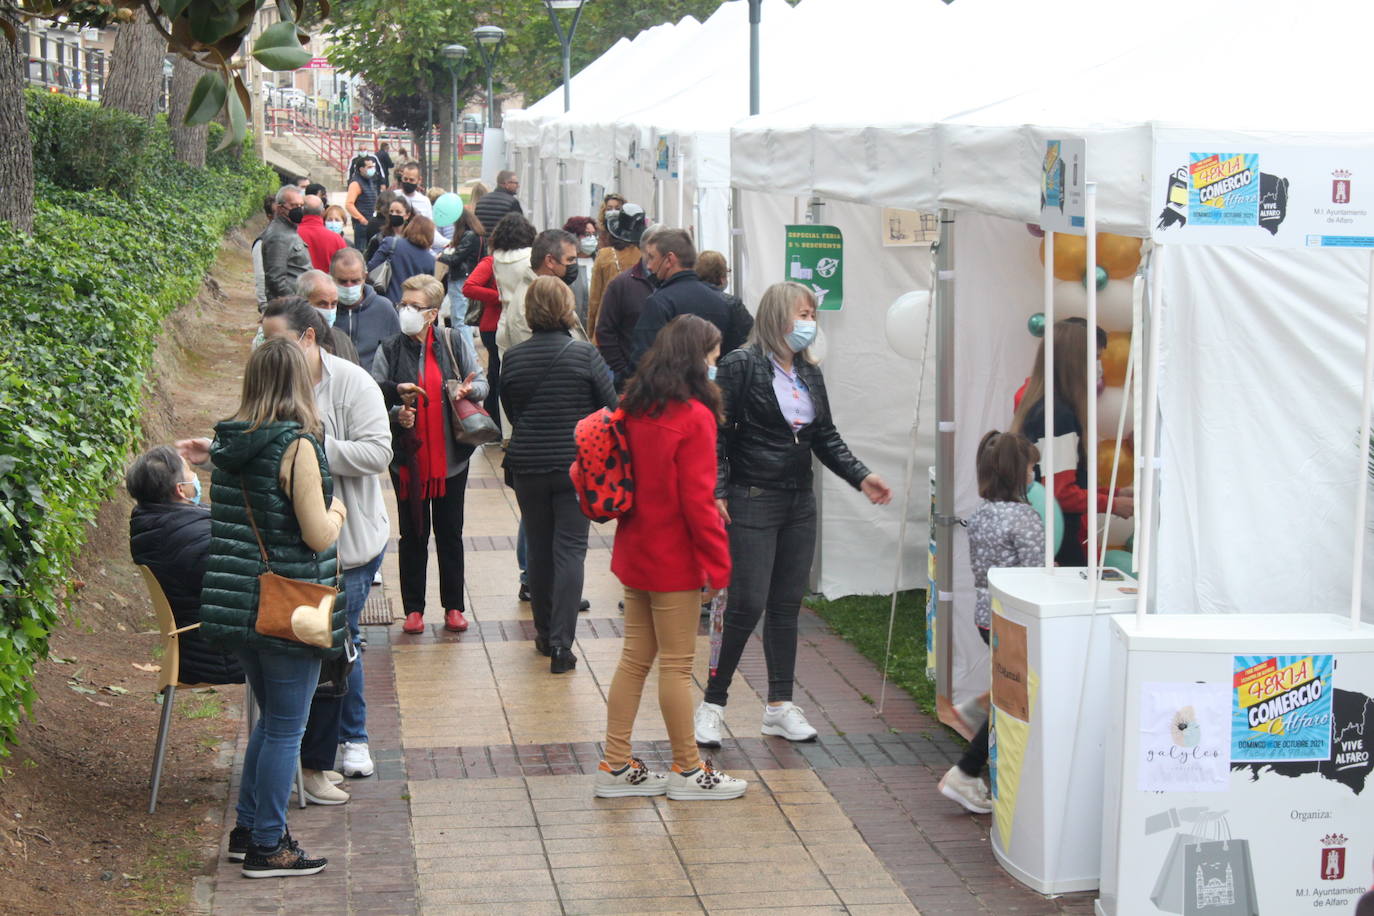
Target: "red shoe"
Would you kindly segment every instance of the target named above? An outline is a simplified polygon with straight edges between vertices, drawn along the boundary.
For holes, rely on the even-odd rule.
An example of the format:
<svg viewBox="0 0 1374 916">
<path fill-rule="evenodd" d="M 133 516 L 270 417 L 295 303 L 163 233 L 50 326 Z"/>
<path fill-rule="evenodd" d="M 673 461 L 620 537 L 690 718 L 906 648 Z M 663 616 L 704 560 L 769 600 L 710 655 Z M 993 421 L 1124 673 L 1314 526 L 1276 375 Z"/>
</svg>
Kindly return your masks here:
<svg viewBox="0 0 1374 916">
<path fill-rule="evenodd" d="M 465 631 L 469 628 L 469 624 L 464 615 L 461 609 L 450 609 L 445 612 L 445 629 L 452 632 L 461 632 Z"/>
<path fill-rule="evenodd" d="M 425 626 L 423 620 L 422 614 L 418 612 L 412 612 L 407 614 L 403 625 L 403 631 L 408 634 L 422 634 L 425 630 Z"/>
</svg>

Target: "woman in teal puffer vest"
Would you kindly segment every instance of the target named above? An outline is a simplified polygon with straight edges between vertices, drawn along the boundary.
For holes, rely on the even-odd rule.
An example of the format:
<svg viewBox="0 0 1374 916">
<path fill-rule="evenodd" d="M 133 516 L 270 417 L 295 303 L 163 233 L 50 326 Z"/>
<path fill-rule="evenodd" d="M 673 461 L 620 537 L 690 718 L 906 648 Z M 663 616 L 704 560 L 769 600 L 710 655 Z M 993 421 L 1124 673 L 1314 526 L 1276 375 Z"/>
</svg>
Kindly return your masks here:
<svg viewBox="0 0 1374 916">
<path fill-rule="evenodd" d="M 325 868 L 325 858 L 309 858 L 286 833 L 286 812 L 308 712 L 323 659 L 341 652 L 345 625 L 344 602 L 336 602 L 332 621 L 333 649 L 319 649 L 255 632 L 259 575 L 266 571 L 253 528 L 254 522 L 276 575 L 334 585 L 338 576 L 334 545 L 346 516 L 344 506 L 333 494 L 307 363 L 297 343 L 286 338 L 266 341 L 252 354 L 245 372 L 241 404 L 235 416 L 219 423 L 210 452 L 213 463 L 210 554 L 201 597 L 202 633 L 207 640 L 237 653 L 261 713 L 248 743 L 229 857 L 242 862 L 245 877 L 271 877 L 313 874 Z"/>
</svg>

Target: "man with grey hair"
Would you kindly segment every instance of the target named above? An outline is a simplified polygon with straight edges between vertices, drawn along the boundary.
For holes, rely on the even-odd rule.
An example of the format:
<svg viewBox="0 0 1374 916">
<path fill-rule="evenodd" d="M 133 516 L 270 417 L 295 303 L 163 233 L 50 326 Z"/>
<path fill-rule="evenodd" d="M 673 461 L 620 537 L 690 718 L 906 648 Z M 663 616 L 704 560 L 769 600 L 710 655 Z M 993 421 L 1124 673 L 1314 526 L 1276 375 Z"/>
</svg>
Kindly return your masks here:
<svg viewBox="0 0 1374 916">
<path fill-rule="evenodd" d="M 496 187 L 481 198 L 477 203 L 474 214 L 483 227 L 490 233 L 502 217 L 512 212 L 523 215 L 523 210 L 515 194 L 519 187 L 519 181 L 514 172 L 509 170 L 503 170 L 497 173 Z"/>
<path fill-rule="evenodd" d="M 309 250 L 296 229 L 304 219 L 304 197 L 300 189 L 294 185 L 285 185 L 276 193 L 274 215 L 261 236 L 262 243 L 261 250 L 267 300 L 295 294 L 295 281 L 311 267 Z"/>
<path fill-rule="evenodd" d="M 324 320 L 330 331 L 330 339 L 328 343 L 321 341 L 322 346 L 331 347 L 333 354 L 357 365 L 361 365 L 358 352 L 348 334 L 335 327 L 338 302 L 337 288 L 329 273 L 313 269 L 301 275 L 296 284 L 296 295 L 306 299 Z"/>
<path fill-rule="evenodd" d="M 722 353 L 730 344 L 739 345 L 733 340 L 731 307 L 722 293 L 704 283 L 695 272 L 696 249 L 689 233 L 684 229 L 664 228 L 641 244 L 646 271 L 655 279 L 656 289 L 645 302 L 632 337 L 631 363 L 636 364 L 653 343 L 659 331 L 672 319 L 683 314 L 695 314 L 715 324 L 722 334 Z"/>
<path fill-rule="evenodd" d="M 529 286 L 539 276 L 555 276 L 570 285 L 577 277 L 577 239 L 570 233 L 559 228 L 539 233 L 530 249 L 530 271 L 523 274 L 521 281 L 511 293 L 510 300 L 512 307 L 502 310 L 496 333 L 496 342 L 503 356 L 506 351 L 529 339 L 532 334 L 523 306 Z M 588 340 L 579 320 L 571 331 L 573 339 Z"/>
<path fill-rule="evenodd" d="M 596 345 L 613 371 L 617 390 L 622 391 L 632 372 L 633 335 L 645 302 L 655 290 L 644 262 L 642 258 L 614 277 L 606 286 L 595 330 Z M 659 227 L 649 227 L 637 240 L 641 249 L 650 242 Z"/>
<path fill-rule="evenodd" d="M 333 254 L 347 245 L 341 234 L 332 231 L 325 226 L 323 219 L 325 204 L 319 196 L 307 195 L 304 199 L 304 215 L 298 230 L 299 235 L 306 245 L 310 256 L 311 264 L 316 270 L 327 271 Z"/>
<path fill-rule="evenodd" d="M 336 287 L 338 304 L 337 316 L 334 330 L 346 333 L 356 347 L 360 365 L 370 373 L 374 355 L 382 341 L 400 333 L 398 314 L 390 300 L 376 293 L 366 281 L 366 264 L 362 254 L 357 248 L 345 247 L 334 254 L 330 266 L 330 275 Z"/>
</svg>

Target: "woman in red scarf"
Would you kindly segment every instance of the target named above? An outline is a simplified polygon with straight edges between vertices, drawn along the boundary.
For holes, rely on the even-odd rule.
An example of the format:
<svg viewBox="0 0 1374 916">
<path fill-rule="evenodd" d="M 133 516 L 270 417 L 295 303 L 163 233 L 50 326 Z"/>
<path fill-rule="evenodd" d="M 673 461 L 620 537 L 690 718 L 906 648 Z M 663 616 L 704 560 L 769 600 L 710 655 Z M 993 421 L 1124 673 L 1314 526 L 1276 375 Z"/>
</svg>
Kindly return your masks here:
<svg viewBox="0 0 1374 916">
<path fill-rule="evenodd" d="M 469 628 L 464 615 L 464 567 L 462 534 L 468 463 L 474 448 L 455 443 L 444 392 L 445 380 L 460 380 L 465 397 L 479 405 L 489 387 L 467 333 L 453 333 L 435 324 L 444 295 L 442 284 L 431 275 L 416 275 L 403 282 L 399 313 L 401 333 L 381 343 L 374 358 L 372 374 L 381 387 L 391 414 L 394 444 L 391 475 L 398 502 L 400 537 L 398 553 L 405 633 L 424 633 L 423 619 L 431 524 L 436 546 L 445 629 L 458 633 Z"/>
</svg>

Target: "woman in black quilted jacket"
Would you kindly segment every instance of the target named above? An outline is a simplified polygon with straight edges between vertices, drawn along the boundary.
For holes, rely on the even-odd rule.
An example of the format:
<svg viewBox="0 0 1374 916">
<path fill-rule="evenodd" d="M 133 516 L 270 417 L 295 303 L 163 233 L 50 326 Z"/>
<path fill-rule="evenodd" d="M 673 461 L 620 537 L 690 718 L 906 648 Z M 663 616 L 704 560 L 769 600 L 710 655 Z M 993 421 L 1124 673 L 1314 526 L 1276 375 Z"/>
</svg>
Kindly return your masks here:
<svg viewBox="0 0 1374 916">
<path fill-rule="evenodd" d="M 550 672 L 557 674 L 572 670 L 577 663 L 572 648 L 583 583 L 589 521 L 581 512 L 569 472 L 576 450 L 573 434 L 577 422 L 602 407 L 616 407 L 617 399 L 608 367 L 593 344 L 573 338 L 570 331 L 576 324 L 574 295 L 561 277 L 539 276 L 529 288 L 523 307 L 533 336 L 503 354 L 501 402 L 514 427 L 504 464 L 518 498 L 527 539 L 527 569 L 538 651 L 550 657 Z"/>
<path fill-rule="evenodd" d="M 166 595 L 178 628 L 200 623 L 201 590 L 209 552 L 211 527 L 209 510 L 201 505 L 201 482 L 187 462 L 170 446 L 158 446 L 137 458 L 126 471 L 126 487 L 136 503 L 130 518 L 130 548 L 133 562 L 150 568 Z M 235 656 L 205 642 L 198 629 L 184 632 L 178 638 L 180 653 L 179 679 L 184 683 L 228 684 L 245 682 L 243 672 Z"/>
</svg>

